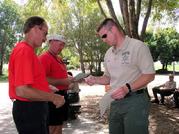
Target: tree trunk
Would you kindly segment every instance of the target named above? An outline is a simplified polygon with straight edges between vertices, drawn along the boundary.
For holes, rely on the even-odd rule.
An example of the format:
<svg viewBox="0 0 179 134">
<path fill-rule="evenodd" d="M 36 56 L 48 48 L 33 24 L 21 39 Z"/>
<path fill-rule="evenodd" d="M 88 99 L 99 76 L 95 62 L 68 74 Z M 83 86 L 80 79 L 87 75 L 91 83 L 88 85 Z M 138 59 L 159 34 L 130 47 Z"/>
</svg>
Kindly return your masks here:
<svg viewBox="0 0 179 134">
<path fill-rule="evenodd" d="M 113 6 L 111 0 L 106 0 L 106 3 L 110 13 L 111 17 L 117 22 L 119 30 L 126 34 L 130 37 L 132 37 L 138 39 L 143 40 L 145 36 L 145 33 L 148 22 L 149 17 L 151 13 L 152 4 L 152 0 L 148 0 L 148 8 L 145 16 L 144 19 L 140 36 L 139 35 L 138 26 L 139 28 L 139 20 L 141 12 L 141 6 L 142 0 L 136 0 L 138 1 L 132 0 L 119 0 L 120 7 L 123 20 L 124 29 L 122 26 L 119 22 L 114 11 Z M 106 15 L 103 10 L 101 4 L 100 7 L 103 15 L 106 17 Z M 98 4 L 99 4 L 99 0 L 98 0 Z"/>
<path fill-rule="evenodd" d="M 97 70 L 98 68 L 98 73 L 101 74 L 101 61 L 98 61 L 98 67 Z"/>
<path fill-rule="evenodd" d="M 118 26 L 119 30 L 123 33 L 125 33 L 124 29 L 123 29 L 118 20 L 115 13 L 111 0 L 106 0 L 106 3 L 108 7 L 111 17 L 114 19 Z"/>
<path fill-rule="evenodd" d="M 6 33 L 4 33 L 2 40 L 3 40 L 1 45 L 0 48 L 0 75 L 3 75 L 3 64 L 4 62 L 3 63 L 4 59 L 4 53 L 5 47 L 4 49 L 5 45 L 6 41 L 7 43 Z"/>
<path fill-rule="evenodd" d="M 148 7 L 145 18 L 144 19 L 144 20 L 141 32 L 140 37 L 140 38 L 142 41 L 145 37 L 145 33 L 148 22 L 149 17 L 151 13 L 152 3 L 154 1 L 150 0 L 149 0 Z"/>
<path fill-rule="evenodd" d="M 82 50 L 80 48 L 79 52 L 80 62 L 80 67 L 83 73 L 85 73 L 85 69 L 83 56 Z"/>
<path fill-rule="evenodd" d="M 137 29 L 138 29 L 139 22 L 141 10 L 141 0 L 138 0 L 136 6 L 137 4 L 136 11 L 136 23 L 135 21 Z"/>
<path fill-rule="evenodd" d="M 137 27 L 136 22 L 139 22 L 136 20 L 136 16 L 135 1 L 133 0 L 129 0 L 129 17 L 130 27 L 131 31 L 130 31 L 133 38 L 139 39 L 138 30 L 138 25 Z"/>
<path fill-rule="evenodd" d="M 100 0 L 97 0 L 98 5 L 102 14 L 106 19 L 107 17 L 101 5 Z"/>
<path fill-rule="evenodd" d="M 166 69 L 165 68 L 165 64 L 162 64 L 162 70 Z"/>
<path fill-rule="evenodd" d="M 129 15 L 127 1 L 121 0 L 119 0 L 121 12 L 122 13 L 123 21 L 125 29 L 125 33 L 130 37 L 132 37 L 130 30 L 129 21 Z"/>
<path fill-rule="evenodd" d="M 3 75 L 3 61 L 1 57 L 0 66 L 0 75 Z M 1 54 L 0 53 L 0 55 L 1 55 Z"/>
<path fill-rule="evenodd" d="M 0 75 L 2 75 L 2 63 L 3 65 L 2 60 L 3 62 L 2 57 L 2 44 L 0 44 Z"/>
</svg>

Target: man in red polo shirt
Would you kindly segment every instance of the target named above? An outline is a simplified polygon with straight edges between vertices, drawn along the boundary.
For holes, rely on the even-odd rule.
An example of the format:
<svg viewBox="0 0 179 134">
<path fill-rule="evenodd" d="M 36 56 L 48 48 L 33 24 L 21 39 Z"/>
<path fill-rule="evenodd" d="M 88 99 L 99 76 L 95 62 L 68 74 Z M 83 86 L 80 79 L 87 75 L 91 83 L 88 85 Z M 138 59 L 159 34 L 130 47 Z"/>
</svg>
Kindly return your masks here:
<svg viewBox="0 0 179 134">
<path fill-rule="evenodd" d="M 65 97 L 65 104 L 61 107 L 57 109 L 56 109 L 54 104 L 50 102 L 49 103 L 49 126 L 50 134 L 60 134 L 62 133 L 62 129 L 63 121 L 67 120 L 68 109 L 69 105 L 67 99 L 67 90 L 70 83 L 71 85 L 71 83 L 73 79 L 72 77 L 68 77 L 67 69 L 61 57 L 57 55 L 63 50 L 63 49 L 65 45 L 65 40 L 63 36 L 61 35 L 49 35 L 48 38 L 49 47 L 48 51 L 39 56 L 39 59 L 43 65 L 45 69 L 46 73 L 47 79 L 49 83 L 57 88 L 57 90 L 55 93 L 55 94 L 59 94 Z"/>
<path fill-rule="evenodd" d="M 46 82 L 45 72 L 35 53 L 35 48 L 40 47 L 45 40 L 46 40 L 46 36 L 48 32 L 48 26 L 43 18 L 36 16 L 34 16 L 27 19 L 24 25 L 23 31 L 25 35 L 24 40 L 16 44 L 10 56 L 8 72 L 9 72 L 9 95 L 13 102 L 13 112 L 12 110 L 14 120 L 17 130 L 19 134 L 47 134 L 49 133 L 47 125 L 48 113 L 48 106 L 47 101 L 52 102 L 57 108 L 62 106 L 64 103 L 64 97 L 50 92 L 47 80 Z"/>
</svg>

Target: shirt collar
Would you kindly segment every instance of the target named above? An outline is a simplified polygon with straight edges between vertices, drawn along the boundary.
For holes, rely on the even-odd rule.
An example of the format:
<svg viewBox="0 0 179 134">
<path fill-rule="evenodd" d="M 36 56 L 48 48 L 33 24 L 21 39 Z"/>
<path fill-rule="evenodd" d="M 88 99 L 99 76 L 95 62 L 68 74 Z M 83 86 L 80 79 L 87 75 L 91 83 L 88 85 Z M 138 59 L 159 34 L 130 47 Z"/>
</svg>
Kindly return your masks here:
<svg viewBox="0 0 179 134">
<path fill-rule="evenodd" d="M 129 41 L 129 37 L 127 36 L 125 36 L 125 38 L 121 45 L 121 47 L 114 48 L 114 45 L 112 48 L 112 52 L 116 54 L 120 51 L 126 49 L 128 47 Z"/>
</svg>

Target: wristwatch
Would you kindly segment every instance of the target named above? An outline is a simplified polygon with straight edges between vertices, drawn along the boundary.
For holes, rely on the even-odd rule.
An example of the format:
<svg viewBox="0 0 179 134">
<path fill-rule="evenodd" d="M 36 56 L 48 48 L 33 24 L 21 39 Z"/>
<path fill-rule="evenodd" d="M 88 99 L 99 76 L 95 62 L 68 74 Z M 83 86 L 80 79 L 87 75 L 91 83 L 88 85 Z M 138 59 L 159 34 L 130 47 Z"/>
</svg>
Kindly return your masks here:
<svg viewBox="0 0 179 134">
<path fill-rule="evenodd" d="M 128 88 L 130 94 L 132 92 L 131 87 L 129 83 L 126 83 L 127 88 Z"/>
</svg>

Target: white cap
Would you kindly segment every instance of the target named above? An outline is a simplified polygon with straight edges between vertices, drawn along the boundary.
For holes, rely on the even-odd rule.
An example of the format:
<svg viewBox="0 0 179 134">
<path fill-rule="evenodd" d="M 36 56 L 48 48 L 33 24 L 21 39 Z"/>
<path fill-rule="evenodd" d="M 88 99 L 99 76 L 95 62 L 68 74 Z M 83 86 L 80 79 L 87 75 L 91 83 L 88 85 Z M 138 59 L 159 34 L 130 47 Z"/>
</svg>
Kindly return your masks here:
<svg viewBox="0 0 179 134">
<path fill-rule="evenodd" d="M 54 34 L 52 35 L 47 36 L 47 41 L 49 42 L 51 40 L 56 40 L 60 41 L 64 43 L 66 42 L 65 37 L 61 35 Z"/>
</svg>

